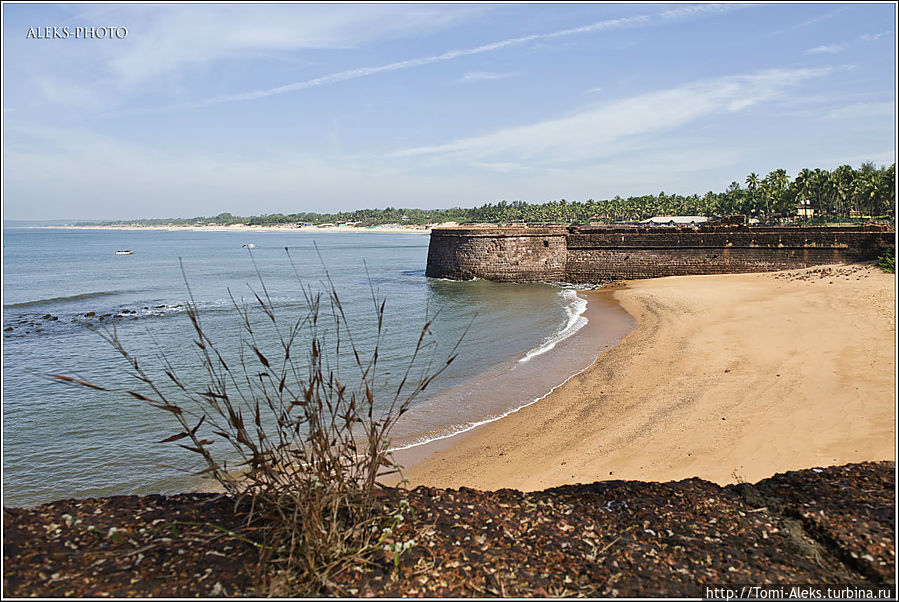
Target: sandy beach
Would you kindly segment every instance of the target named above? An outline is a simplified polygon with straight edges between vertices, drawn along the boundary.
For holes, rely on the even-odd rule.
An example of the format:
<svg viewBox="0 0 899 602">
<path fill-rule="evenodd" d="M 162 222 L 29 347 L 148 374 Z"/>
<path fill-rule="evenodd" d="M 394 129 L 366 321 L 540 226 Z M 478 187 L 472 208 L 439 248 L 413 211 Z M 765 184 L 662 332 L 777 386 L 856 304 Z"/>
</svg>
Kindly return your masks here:
<svg viewBox="0 0 899 602">
<path fill-rule="evenodd" d="M 623 479 L 669 482 L 695 476 L 721 484 L 762 479 L 787 470 L 874 460 L 895 460 L 895 325 L 894 304 L 895 276 L 868 265 L 835 265 L 773 273 L 675 277 L 630 282 L 613 293 L 617 301 L 637 320 L 637 327 L 587 369 L 539 402 L 452 440 L 406 470 L 411 485 L 534 490 L 566 484 Z"/>
</svg>

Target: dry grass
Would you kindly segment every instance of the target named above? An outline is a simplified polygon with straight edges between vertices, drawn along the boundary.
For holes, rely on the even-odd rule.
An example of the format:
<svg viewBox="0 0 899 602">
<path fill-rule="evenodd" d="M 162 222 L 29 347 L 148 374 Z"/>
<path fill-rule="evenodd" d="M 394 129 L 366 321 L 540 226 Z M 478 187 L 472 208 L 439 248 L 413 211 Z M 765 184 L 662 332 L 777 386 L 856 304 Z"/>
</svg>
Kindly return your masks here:
<svg viewBox="0 0 899 602">
<path fill-rule="evenodd" d="M 164 378 L 152 377 L 127 349 L 114 328 L 97 332 L 127 361 L 127 370 L 142 386 L 118 391 L 167 412 L 178 423 L 179 430 L 161 442 L 173 442 L 203 458 L 202 473 L 212 476 L 240 504 L 260 555 L 261 594 L 284 595 L 316 594 L 341 571 L 364 562 L 372 552 L 385 548 L 384 535 L 402 514 L 402 508 L 386 508 L 378 494 L 379 478 L 400 471 L 389 452 L 390 431 L 412 402 L 454 359 L 461 338 L 443 361 L 436 363 L 429 330 L 433 319 L 426 318 L 399 385 L 383 401 L 375 388 L 386 303 L 371 290 L 377 341 L 370 352 L 362 353 L 353 340 L 353 327 L 329 275 L 327 292 L 314 292 L 297 276 L 305 302 L 300 317 L 285 318 L 277 313 L 260 275 L 261 291 L 250 305 L 232 301 L 241 318 L 241 350 L 234 364 L 203 328 L 202 316 L 185 277 L 190 302 L 186 304 L 199 364 L 206 378 L 199 384 L 183 377 L 164 352 L 160 353 Z M 61 375 L 50 375 L 58 381 L 98 390 L 110 390 L 100 385 Z M 212 449 L 214 442 L 226 442 L 229 453 Z M 285 248 L 295 274 L 296 266 Z"/>
</svg>

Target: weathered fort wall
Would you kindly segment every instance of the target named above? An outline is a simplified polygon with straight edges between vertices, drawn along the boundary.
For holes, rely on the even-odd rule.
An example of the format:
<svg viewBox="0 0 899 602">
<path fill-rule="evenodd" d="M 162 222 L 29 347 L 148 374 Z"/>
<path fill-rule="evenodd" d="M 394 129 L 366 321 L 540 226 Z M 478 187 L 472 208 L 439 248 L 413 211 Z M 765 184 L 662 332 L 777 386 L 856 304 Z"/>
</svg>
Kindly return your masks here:
<svg viewBox="0 0 899 602">
<path fill-rule="evenodd" d="M 562 227 L 545 228 L 436 228 L 431 231 L 426 276 L 463 280 L 475 278 L 503 281 L 564 281 L 566 277 L 567 239 L 568 231 Z"/>
<path fill-rule="evenodd" d="M 474 278 L 504 281 L 561 281 L 581 283 L 678 275 L 756 272 L 798 268 L 824 264 L 857 262 L 876 258 L 883 248 L 894 243 L 895 232 L 885 227 L 780 227 L 706 226 L 698 228 L 575 226 L 571 227 L 507 228 L 436 228 L 432 230 L 426 272 L 428 276 L 463 280 Z"/>
</svg>

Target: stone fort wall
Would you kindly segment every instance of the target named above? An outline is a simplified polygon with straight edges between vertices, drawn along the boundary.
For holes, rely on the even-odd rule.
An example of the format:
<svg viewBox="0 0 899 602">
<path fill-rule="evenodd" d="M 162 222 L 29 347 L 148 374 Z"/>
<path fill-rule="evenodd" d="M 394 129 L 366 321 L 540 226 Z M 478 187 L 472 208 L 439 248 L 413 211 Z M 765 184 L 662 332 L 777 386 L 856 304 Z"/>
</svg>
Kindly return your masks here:
<svg viewBox="0 0 899 602">
<path fill-rule="evenodd" d="M 678 275 L 757 272 L 792 269 L 824 264 L 857 262 L 876 258 L 884 247 L 895 243 L 894 230 L 880 226 L 854 227 L 783 227 L 705 226 L 698 228 L 573 226 L 569 227 L 463 228 L 435 228 L 431 233 L 426 276 L 463 280 L 475 278 L 503 281 L 559 281 L 582 283 Z"/>
</svg>

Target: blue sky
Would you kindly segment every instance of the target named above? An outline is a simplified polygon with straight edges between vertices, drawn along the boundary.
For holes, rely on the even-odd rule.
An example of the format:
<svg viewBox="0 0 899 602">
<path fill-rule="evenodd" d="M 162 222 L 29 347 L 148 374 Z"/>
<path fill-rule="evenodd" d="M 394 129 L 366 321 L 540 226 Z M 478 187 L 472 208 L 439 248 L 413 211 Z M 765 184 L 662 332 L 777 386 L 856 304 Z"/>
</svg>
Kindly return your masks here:
<svg viewBox="0 0 899 602">
<path fill-rule="evenodd" d="M 3 4 L 3 206 L 5 219 L 112 219 L 339 210 L 391 206 L 441 208 L 497 202 L 601 199 L 619 195 L 719 191 L 749 173 L 784 168 L 793 177 L 800 168 L 895 162 L 895 4 L 598 4 L 373 4 L 173 5 Z M 27 36 L 30 27 L 128 27 L 125 39 L 34 39 Z"/>
</svg>

